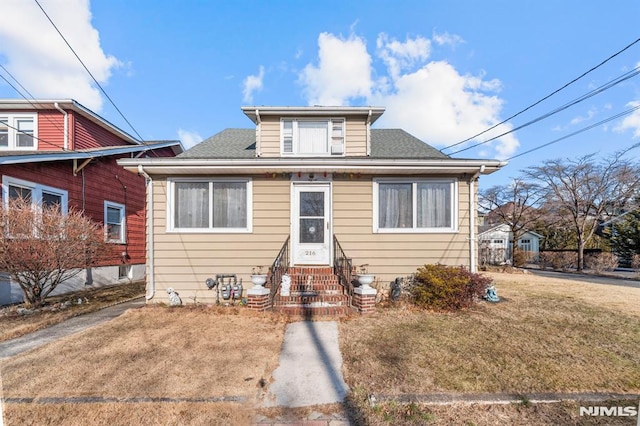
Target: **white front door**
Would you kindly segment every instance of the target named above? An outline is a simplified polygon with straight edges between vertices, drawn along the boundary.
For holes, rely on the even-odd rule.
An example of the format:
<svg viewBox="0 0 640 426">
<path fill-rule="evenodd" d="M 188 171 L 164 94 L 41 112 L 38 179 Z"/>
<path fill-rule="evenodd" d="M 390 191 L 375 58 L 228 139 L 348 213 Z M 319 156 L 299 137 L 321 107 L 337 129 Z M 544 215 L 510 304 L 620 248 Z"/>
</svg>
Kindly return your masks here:
<svg viewBox="0 0 640 426">
<path fill-rule="evenodd" d="M 329 265 L 331 258 L 331 248 L 332 236 L 330 218 L 331 220 L 331 187 L 329 183 L 308 184 L 294 183 L 293 188 L 292 211 L 292 260 L 294 264 Z"/>
</svg>

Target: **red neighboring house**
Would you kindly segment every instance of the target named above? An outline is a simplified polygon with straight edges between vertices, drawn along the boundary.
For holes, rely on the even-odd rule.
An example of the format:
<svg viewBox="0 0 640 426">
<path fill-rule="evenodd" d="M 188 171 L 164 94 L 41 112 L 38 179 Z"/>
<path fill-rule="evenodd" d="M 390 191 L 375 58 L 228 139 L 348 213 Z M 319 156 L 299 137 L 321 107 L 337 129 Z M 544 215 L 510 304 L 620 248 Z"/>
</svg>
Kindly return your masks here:
<svg viewBox="0 0 640 426">
<path fill-rule="evenodd" d="M 82 211 L 94 221 L 104 224 L 105 238 L 116 246 L 114 257 L 101 267 L 90 269 L 76 278 L 76 282 L 63 284 L 55 293 L 67 291 L 86 285 L 102 285 L 116 283 L 122 280 L 143 279 L 145 274 L 146 233 L 145 228 L 145 178 L 122 168 L 115 161 L 124 158 L 155 157 L 173 157 L 183 151 L 180 141 L 139 141 L 74 100 L 30 100 L 0 99 L 0 171 L 2 203 L 6 206 L 11 197 L 29 196 L 34 204 L 58 203 L 64 212 L 74 209 Z M 0 304 L 22 301 L 22 293 L 17 285 L 7 285 L 9 277 L 0 278 Z"/>
</svg>

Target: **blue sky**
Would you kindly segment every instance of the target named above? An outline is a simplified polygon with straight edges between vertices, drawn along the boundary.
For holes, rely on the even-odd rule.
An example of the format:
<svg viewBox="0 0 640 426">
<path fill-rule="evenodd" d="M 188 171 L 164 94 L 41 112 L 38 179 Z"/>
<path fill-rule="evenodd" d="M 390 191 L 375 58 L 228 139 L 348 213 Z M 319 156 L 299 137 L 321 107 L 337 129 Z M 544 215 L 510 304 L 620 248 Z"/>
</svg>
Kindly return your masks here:
<svg viewBox="0 0 640 426">
<path fill-rule="evenodd" d="M 640 38 L 638 0 L 596 1 L 592 0 L 482 1 L 279 1 L 37 0 L 133 127 L 134 131 L 98 89 L 33 0 L 3 0 L 0 18 L 0 66 L 0 75 L 13 82 L 6 70 L 36 98 L 73 98 L 133 135 L 138 133 L 146 140 L 181 139 L 187 147 L 228 127 L 252 127 L 239 108 L 245 105 L 376 105 L 387 109 L 375 128 L 402 128 L 440 149 L 473 136 L 535 103 Z M 460 158 L 508 158 L 570 134 L 640 105 L 640 77 L 635 76 L 542 121 L 452 156 Z M 592 153 L 604 156 L 640 142 L 640 109 L 632 113 L 513 160 L 502 171 L 480 179 L 481 187 L 505 183 L 522 169 L 548 158 L 576 157 Z M 449 154 L 537 119 L 640 66 L 640 41 L 561 92 L 492 131 L 444 152 Z M 0 78 L 0 98 L 22 98 L 5 80 Z"/>
</svg>

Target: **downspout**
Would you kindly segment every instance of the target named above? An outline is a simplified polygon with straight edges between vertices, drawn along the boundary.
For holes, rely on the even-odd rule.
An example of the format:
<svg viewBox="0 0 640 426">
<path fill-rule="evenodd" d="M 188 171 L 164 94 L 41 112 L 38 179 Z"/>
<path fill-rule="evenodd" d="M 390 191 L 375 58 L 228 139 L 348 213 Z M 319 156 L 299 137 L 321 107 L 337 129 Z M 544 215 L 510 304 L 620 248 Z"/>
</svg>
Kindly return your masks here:
<svg viewBox="0 0 640 426">
<path fill-rule="evenodd" d="M 155 295 L 155 269 L 154 238 L 154 216 L 153 205 L 154 201 L 153 194 L 153 181 L 149 175 L 144 171 L 143 166 L 139 164 L 138 167 L 138 174 L 144 176 L 146 180 L 148 199 L 148 204 L 147 208 L 148 216 L 147 224 L 149 237 L 148 242 L 149 276 L 149 285 L 146 296 L 146 300 L 151 300 Z"/>
<path fill-rule="evenodd" d="M 370 131 L 370 127 L 372 112 L 370 108 L 368 115 L 366 123 L 366 155 L 369 156 L 371 155 L 371 148 Z"/>
<path fill-rule="evenodd" d="M 59 106 L 58 102 L 54 102 L 54 107 L 64 115 L 63 130 L 64 139 L 63 144 L 63 150 L 66 150 L 65 151 L 69 149 L 69 142 L 68 137 L 69 139 L 68 130 L 68 113 L 63 109 Z"/>
<path fill-rule="evenodd" d="M 475 182 L 479 175 L 485 171 L 485 165 L 481 165 L 480 169 L 473 175 L 469 183 L 469 212 L 470 222 L 469 226 L 470 256 L 470 271 L 473 273 L 477 272 L 476 239 L 475 231 L 476 227 L 475 208 Z"/>
<path fill-rule="evenodd" d="M 256 152 L 256 157 L 260 157 L 261 155 L 261 120 L 260 116 L 259 111 L 258 109 L 255 110 L 257 125 L 257 131 Z"/>
</svg>

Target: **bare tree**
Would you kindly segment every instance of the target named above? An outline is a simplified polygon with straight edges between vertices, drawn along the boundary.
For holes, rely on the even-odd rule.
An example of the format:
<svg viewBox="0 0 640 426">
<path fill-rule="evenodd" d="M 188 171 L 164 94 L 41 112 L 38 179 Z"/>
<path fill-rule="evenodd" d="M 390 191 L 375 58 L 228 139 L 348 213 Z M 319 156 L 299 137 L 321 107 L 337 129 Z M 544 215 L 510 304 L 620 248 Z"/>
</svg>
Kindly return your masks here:
<svg viewBox="0 0 640 426">
<path fill-rule="evenodd" d="M 637 165 L 623 158 L 624 152 L 596 162 L 593 154 L 573 160 L 569 159 L 546 160 L 541 166 L 532 166 L 525 170 L 525 174 L 531 181 L 539 183 L 546 188 L 546 205 L 564 219 L 575 235 L 577 243 L 578 257 L 578 271 L 584 270 L 584 248 L 594 235 L 599 221 L 628 205 L 638 190 L 640 180 Z"/>
<path fill-rule="evenodd" d="M 7 206 L 0 206 L 0 270 L 7 272 L 22 289 L 27 303 L 34 307 L 42 306 L 47 296 L 61 283 L 79 274 L 86 267 L 92 266 L 106 254 L 108 247 L 105 241 L 103 228 L 75 210 L 64 214 L 57 204 L 34 208 L 30 200 L 20 199 L 11 199 Z"/>
<path fill-rule="evenodd" d="M 539 205 L 542 193 L 539 186 L 519 178 L 514 178 L 510 184 L 495 186 L 481 192 L 479 198 L 479 206 L 488 211 L 489 224 L 506 224 L 509 228 L 511 235 L 511 265 L 515 264 L 515 253 L 517 249 L 517 242 L 539 218 L 542 212 Z"/>
</svg>

